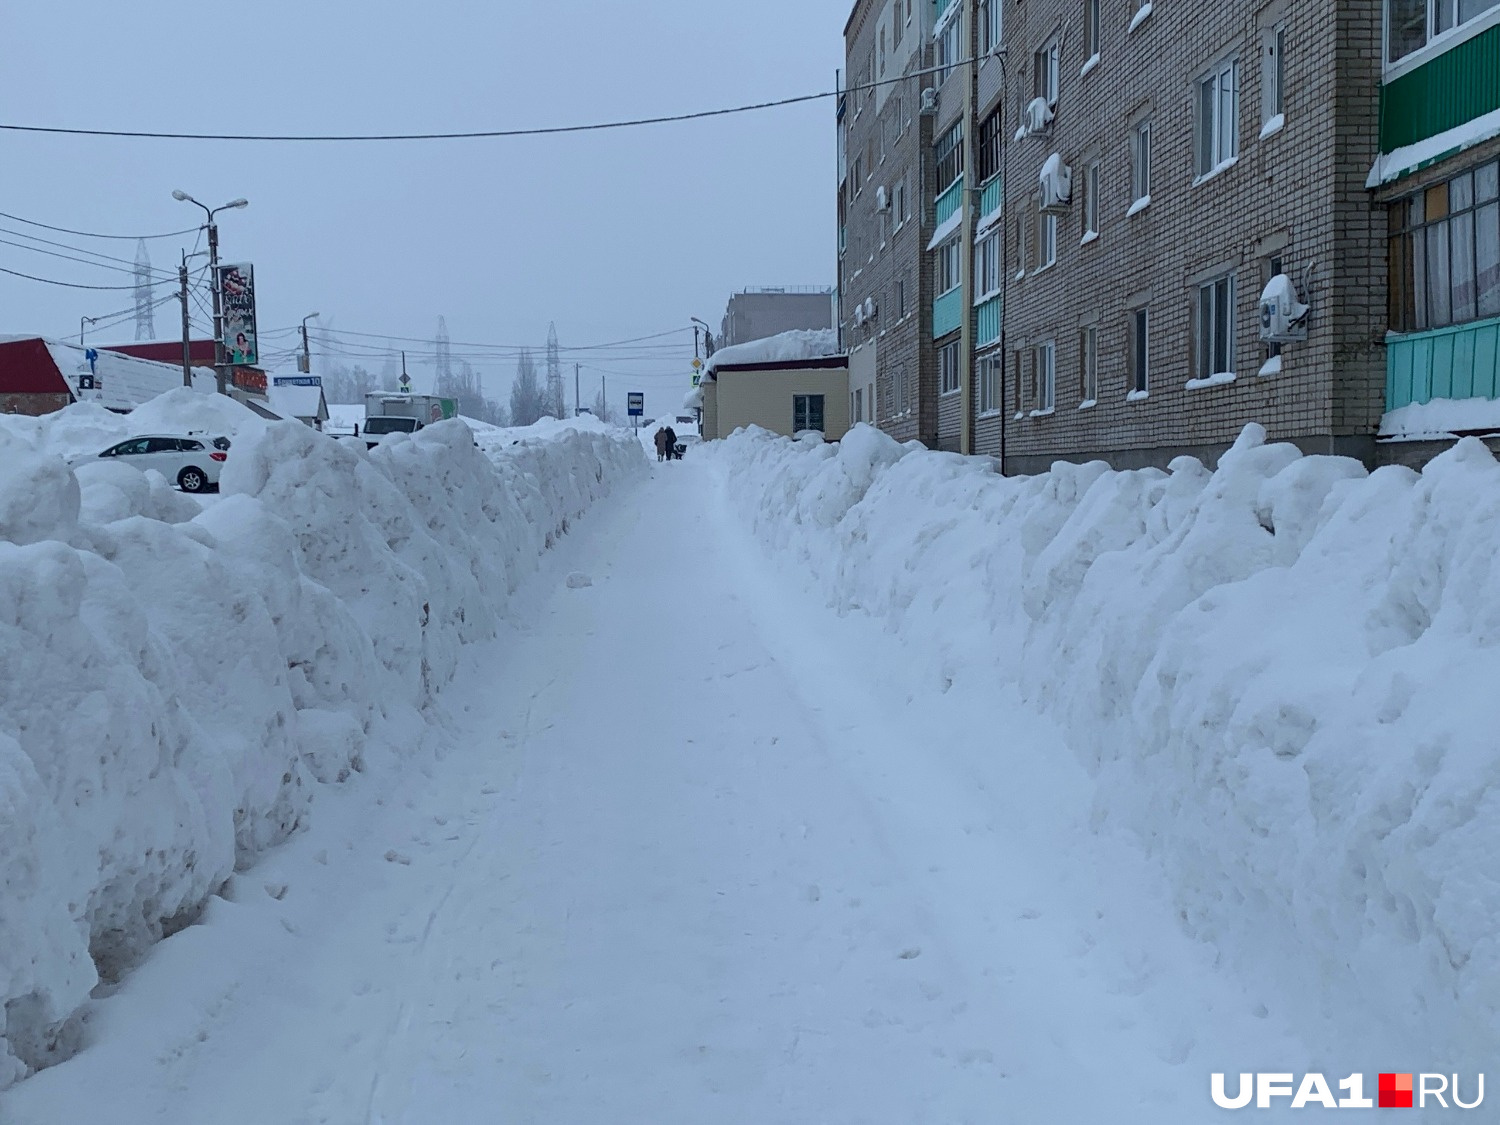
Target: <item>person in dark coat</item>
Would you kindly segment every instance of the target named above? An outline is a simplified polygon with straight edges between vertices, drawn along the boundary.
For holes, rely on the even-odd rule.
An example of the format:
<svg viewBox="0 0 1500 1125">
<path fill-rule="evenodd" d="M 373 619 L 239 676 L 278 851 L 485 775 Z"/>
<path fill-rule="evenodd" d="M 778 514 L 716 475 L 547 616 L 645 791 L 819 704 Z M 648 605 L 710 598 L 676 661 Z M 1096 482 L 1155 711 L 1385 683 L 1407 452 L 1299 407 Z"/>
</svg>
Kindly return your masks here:
<svg viewBox="0 0 1500 1125">
<path fill-rule="evenodd" d="M 669 426 L 665 429 L 667 458 L 669 461 L 677 458 L 676 445 L 677 447 L 677 436 L 672 428 Z"/>
<path fill-rule="evenodd" d="M 667 434 L 664 428 L 659 427 L 654 436 L 654 440 L 658 456 L 659 463 L 668 457 Z"/>
</svg>

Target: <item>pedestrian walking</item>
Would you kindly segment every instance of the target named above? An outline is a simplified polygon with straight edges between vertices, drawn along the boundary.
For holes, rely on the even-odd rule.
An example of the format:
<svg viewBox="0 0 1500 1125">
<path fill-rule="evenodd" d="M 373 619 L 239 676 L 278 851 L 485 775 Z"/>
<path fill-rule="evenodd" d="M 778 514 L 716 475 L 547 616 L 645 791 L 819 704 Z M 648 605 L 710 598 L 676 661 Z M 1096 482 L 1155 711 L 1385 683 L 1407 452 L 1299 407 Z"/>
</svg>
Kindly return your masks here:
<svg viewBox="0 0 1500 1125">
<path fill-rule="evenodd" d="M 668 459 L 667 431 L 664 428 L 659 427 L 654 436 L 654 440 L 658 456 L 658 462 Z"/>
<path fill-rule="evenodd" d="M 672 428 L 669 425 L 665 430 L 667 460 L 670 461 L 677 458 L 677 436 Z"/>
</svg>

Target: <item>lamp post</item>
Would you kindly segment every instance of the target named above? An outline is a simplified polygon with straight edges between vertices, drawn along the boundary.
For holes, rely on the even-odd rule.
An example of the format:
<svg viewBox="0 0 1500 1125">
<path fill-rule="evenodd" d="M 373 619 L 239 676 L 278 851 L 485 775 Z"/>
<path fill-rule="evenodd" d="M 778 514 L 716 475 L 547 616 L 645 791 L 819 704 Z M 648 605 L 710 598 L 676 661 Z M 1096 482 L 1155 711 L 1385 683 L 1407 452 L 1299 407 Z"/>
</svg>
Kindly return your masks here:
<svg viewBox="0 0 1500 1125">
<path fill-rule="evenodd" d="M 310 374 L 310 351 L 308 339 L 307 321 L 319 317 L 320 313 L 316 312 L 302 318 L 301 327 L 301 334 L 303 349 L 301 360 L 300 369 L 303 374 Z"/>
<path fill-rule="evenodd" d="M 715 346 L 712 333 L 707 323 L 695 317 L 689 318 L 694 324 L 702 327 L 704 336 L 704 342 L 705 358 L 711 358 L 715 349 Z M 695 342 L 696 340 L 696 327 L 695 329 Z"/>
<path fill-rule="evenodd" d="M 175 200 L 192 203 L 205 211 L 210 261 L 212 304 L 214 325 L 215 365 L 217 389 L 220 394 L 227 394 L 223 346 L 222 315 L 218 265 L 218 232 L 214 217 L 219 211 L 248 207 L 248 200 L 240 198 L 216 208 L 210 208 L 181 190 L 174 190 L 171 195 Z"/>
<path fill-rule="evenodd" d="M 84 316 L 80 318 L 80 347 L 84 346 L 84 340 L 85 324 L 96 324 L 102 317 L 90 317 Z"/>
</svg>

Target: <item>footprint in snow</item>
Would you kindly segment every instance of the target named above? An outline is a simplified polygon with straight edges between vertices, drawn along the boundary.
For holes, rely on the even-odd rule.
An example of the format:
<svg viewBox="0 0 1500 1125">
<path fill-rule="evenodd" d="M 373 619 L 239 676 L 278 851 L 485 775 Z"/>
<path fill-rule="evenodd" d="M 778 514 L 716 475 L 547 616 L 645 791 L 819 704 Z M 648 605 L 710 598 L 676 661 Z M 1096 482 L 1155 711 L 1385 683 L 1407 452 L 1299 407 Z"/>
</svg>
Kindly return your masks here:
<svg viewBox="0 0 1500 1125">
<path fill-rule="evenodd" d="M 899 955 L 899 959 L 908 960 L 915 959 L 921 955 L 921 949 L 918 947 L 913 947 L 902 951 Z"/>
<path fill-rule="evenodd" d="M 569 574 L 566 580 L 567 587 L 571 589 L 581 589 L 593 586 L 592 578 L 588 575 L 580 572 L 574 572 Z"/>
</svg>

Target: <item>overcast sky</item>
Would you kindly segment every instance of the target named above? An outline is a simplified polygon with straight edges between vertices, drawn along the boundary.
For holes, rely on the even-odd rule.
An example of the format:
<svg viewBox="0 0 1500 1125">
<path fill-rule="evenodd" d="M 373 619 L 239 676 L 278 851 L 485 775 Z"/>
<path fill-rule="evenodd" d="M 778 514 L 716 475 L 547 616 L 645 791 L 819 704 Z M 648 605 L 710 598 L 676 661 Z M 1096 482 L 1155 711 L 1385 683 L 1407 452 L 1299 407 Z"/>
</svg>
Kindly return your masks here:
<svg viewBox="0 0 1500 1125">
<path fill-rule="evenodd" d="M 292 340 L 271 335 L 317 310 L 338 329 L 430 338 L 441 313 L 455 342 L 543 345 L 552 320 L 565 347 L 660 333 L 701 317 L 717 329 L 729 292 L 748 285 L 832 284 L 835 264 L 835 138 L 830 100 L 752 114 L 586 135 L 452 142 L 322 145 L 154 141 L 0 133 L 0 212 L 78 230 L 128 234 L 167 232 L 195 225 L 202 213 L 169 195 L 179 187 L 212 206 L 244 195 L 251 207 L 220 216 L 222 260 L 254 262 L 266 349 Z M 233 5 L 189 0 L 67 2 L 7 3 L 0 23 L 9 44 L 0 74 L 0 122 L 89 128 L 244 133 L 456 131 L 577 123 L 714 108 L 829 89 L 840 64 L 848 0 L 761 0 L 757 3 L 458 0 L 257 0 Z M 77 337 L 80 319 L 129 307 L 131 293 L 62 289 L 0 274 L 0 332 Z M 609 389 L 616 403 L 630 385 L 648 392 L 647 408 L 673 408 L 686 388 L 693 338 L 683 331 L 679 350 L 587 359 L 620 374 Z M 0 266 L 44 277 L 103 285 L 132 283 L 129 276 L 7 246 L 18 230 L 134 260 L 134 243 L 85 240 L 0 220 Z M 514 362 L 477 361 L 492 397 L 507 395 Z M 171 270 L 192 236 L 150 242 L 153 265 Z M 175 301 L 156 310 L 157 336 L 171 339 L 181 321 Z M 133 339 L 130 321 L 96 338 Z"/>
</svg>

